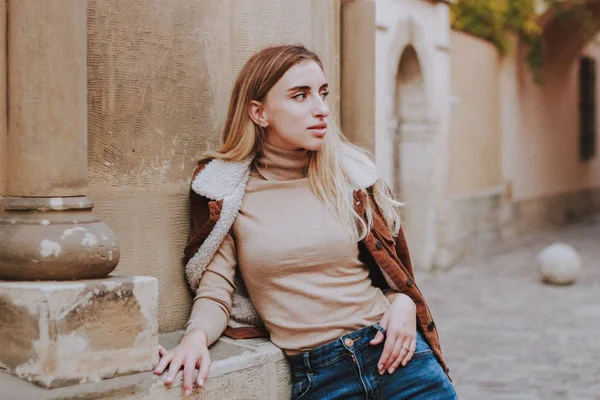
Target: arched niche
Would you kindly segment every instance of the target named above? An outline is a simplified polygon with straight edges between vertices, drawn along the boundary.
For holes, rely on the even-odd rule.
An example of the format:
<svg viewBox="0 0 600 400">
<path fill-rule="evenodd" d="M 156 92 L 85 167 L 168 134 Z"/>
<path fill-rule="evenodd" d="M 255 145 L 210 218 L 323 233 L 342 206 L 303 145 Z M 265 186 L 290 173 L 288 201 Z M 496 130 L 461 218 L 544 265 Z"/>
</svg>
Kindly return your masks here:
<svg viewBox="0 0 600 400">
<path fill-rule="evenodd" d="M 399 199 L 407 204 L 403 216 L 405 229 L 410 243 L 413 262 L 417 268 L 429 269 L 433 266 L 437 240 L 435 192 L 434 188 L 435 150 L 434 144 L 435 126 L 429 120 L 426 83 L 420 58 L 415 47 L 409 44 L 404 49 L 400 56 L 396 74 L 394 104 L 394 117 L 397 121 L 394 148 L 394 190 Z"/>
</svg>

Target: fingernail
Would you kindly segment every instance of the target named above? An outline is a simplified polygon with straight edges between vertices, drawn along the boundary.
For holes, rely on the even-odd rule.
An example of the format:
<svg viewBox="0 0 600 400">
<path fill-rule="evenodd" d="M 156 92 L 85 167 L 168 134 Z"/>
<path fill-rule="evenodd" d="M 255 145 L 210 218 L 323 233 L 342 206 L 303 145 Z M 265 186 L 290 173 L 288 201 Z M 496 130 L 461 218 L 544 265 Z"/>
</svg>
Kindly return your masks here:
<svg viewBox="0 0 600 400">
<path fill-rule="evenodd" d="M 381 370 L 383 369 L 383 364 L 378 364 L 378 369 Z"/>
<path fill-rule="evenodd" d="M 199 386 L 202 387 L 204 386 L 204 381 L 205 380 L 201 379 L 199 381 Z"/>
<path fill-rule="evenodd" d="M 394 372 L 394 368 L 391 368 L 387 371 L 391 374 Z"/>
<path fill-rule="evenodd" d="M 191 390 L 190 389 L 186 389 L 185 392 L 186 397 L 189 397 L 191 393 Z"/>
<path fill-rule="evenodd" d="M 169 376 L 165 379 L 165 382 L 170 383 L 173 379 Z"/>
</svg>

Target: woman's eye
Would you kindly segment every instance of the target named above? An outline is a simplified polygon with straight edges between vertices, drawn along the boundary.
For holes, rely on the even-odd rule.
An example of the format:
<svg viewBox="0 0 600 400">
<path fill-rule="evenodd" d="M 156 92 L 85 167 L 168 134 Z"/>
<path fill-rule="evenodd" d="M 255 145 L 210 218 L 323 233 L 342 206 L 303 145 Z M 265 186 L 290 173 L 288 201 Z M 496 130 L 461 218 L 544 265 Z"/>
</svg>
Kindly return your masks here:
<svg viewBox="0 0 600 400">
<path fill-rule="evenodd" d="M 299 100 L 303 100 L 307 97 L 306 93 L 300 93 L 292 97 L 295 99 Z"/>
<path fill-rule="evenodd" d="M 325 92 L 323 92 L 321 93 L 321 97 L 324 99 L 326 99 L 329 94 L 329 91 Z"/>
</svg>

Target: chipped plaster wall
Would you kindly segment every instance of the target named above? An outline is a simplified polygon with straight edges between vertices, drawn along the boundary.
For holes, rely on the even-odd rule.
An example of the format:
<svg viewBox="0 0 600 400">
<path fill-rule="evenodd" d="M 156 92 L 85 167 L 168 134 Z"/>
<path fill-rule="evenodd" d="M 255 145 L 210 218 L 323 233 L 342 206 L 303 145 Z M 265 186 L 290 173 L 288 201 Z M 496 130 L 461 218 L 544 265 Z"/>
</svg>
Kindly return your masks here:
<svg viewBox="0 0 600 400">
<path fill-rule="evenodd" d="M 333 94 L 339 92 L 339 0 L 289 0 L 274 2 L 267 0 L 221 0 L 160 2 L 103 0 L 90 0 L 88 4 L 88 45 L 89 193 L 95 203 L 95 212 L 117 233 L 121 248 L 121 261 L 115 273 L 156 276 L 160 281 L 159 324 L 162 332 L 182 328 L 190 311 L 191 297 L 184 280 L 182 254 L 188 231 L 188 193 L 189 177 L 201 153 L 219 143 L 218 135 L 226 113 L 231 87 L 237 73 L 247 58 L 265 45 L 301 42 L 317 51 L 323 59 Z M 339 107 L 339 98 L 334 94 L 331 104 L 335 114 Z"/>
</svg>

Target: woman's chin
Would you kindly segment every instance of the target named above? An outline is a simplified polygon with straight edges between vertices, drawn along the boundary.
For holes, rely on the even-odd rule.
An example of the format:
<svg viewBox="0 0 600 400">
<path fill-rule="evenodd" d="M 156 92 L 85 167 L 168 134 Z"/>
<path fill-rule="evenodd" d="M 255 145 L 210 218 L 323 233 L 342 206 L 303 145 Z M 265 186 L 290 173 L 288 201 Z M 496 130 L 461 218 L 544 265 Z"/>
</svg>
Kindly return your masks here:
<svg viewBox="0 0 600 400">
<path fill-rule="evenodd" d="M 313 151 L 321 151 L 325 143 L 324 137 L 323 139 L 314 139 L 307 143 L 302 147 L 306 150 Z"/>
</svg>

